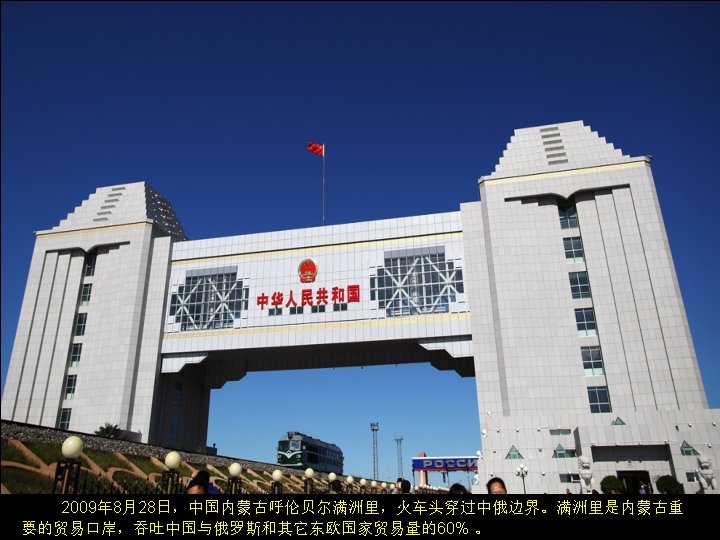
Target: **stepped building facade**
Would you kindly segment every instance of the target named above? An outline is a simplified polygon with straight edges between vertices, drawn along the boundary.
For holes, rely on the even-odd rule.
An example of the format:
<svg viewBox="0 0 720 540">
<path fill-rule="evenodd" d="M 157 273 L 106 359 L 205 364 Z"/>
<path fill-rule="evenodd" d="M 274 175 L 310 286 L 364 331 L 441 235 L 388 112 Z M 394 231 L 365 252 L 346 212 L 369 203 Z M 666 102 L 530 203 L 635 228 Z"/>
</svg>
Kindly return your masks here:
<svg viewBox="0 0 720 540">
<path fill-rule="evenodd" d="M 720 460 L 720 411 L 709 409 L 673 264 L 648 157 L 628 157 L 580 121 L 516 130 L 493 173 L 479 178 L 479 201 L 460 204 L 459 211 L 405 218 L 189 241 L 169 202 L 144 182 L 100 188 L 51 230 L 38 231 L 2 402 L 3 419 L 89 432 L 108 422 L 118 424 L 131 439 L 195 451 L 205 447 L 211 390 L 253 371 L 425 362 L 476 380 L 478 409 L 482 437 L 477 489 L 491 476 L 503 476 L 511 492 L 546 493 L 600 489 L 600 479 L 613 473 L 631 490 L 665 475 L 674 475 L 690 493 L 699 490 L 700 468 Z M 515 473 L 521 462 L 529 471 L 523 479 Z"/>
</svg>

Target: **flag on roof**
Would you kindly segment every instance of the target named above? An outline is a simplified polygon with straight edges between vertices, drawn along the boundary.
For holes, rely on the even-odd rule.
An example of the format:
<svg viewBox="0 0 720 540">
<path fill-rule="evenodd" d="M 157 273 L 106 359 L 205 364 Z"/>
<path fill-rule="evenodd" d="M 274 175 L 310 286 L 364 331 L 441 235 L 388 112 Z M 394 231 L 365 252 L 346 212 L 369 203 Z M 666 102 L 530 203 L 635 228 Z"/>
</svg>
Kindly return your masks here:
<svg viewBox="0 0 720 540">
<path fill-rule="evenodd" d="M 307 150 L 310 152 L 315 154 L 319 156 L 323 156 L 324 158 L 324 144 L 320 143 L 313 142 L 309 142 L 307 146 Z"/>
</svg>

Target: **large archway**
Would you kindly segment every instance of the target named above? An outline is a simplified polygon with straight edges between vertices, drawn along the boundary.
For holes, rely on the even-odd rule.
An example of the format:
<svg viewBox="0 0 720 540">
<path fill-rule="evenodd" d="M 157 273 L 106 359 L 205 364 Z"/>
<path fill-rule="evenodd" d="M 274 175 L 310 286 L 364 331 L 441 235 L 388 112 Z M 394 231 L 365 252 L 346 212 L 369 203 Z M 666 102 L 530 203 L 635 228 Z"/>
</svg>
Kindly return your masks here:
<svg viewBox="0 0 720 540">
<path fill-rule="evenodd" d="M 296 430 L 338 445 L 345 455 L 345 473 L 369 478 L 373 471 L 370 422 L 378 422 L 378 467 L 381 480 L 395 480 L 398 475 L 398 446 L 395 439 L 401 436 L 402 464 L 405 477 L 411 478 L 411 458 L 422 450 L 437 455 L 475 454 L 480 439 L 474 378 L 461 378 L 452 371 L 439 372 L 428 363 L 250 373 L 240 381 L 228 382 L 223 388 L 212 391 L 208 429 L 208 445 L 216 444 L 220 455 L 235 455 L 252 460 L 275 462 L 277 438 L 289 430 Z M 239 411 L 235 418 L 223 413 L 229 409 Z"/>
</svg>

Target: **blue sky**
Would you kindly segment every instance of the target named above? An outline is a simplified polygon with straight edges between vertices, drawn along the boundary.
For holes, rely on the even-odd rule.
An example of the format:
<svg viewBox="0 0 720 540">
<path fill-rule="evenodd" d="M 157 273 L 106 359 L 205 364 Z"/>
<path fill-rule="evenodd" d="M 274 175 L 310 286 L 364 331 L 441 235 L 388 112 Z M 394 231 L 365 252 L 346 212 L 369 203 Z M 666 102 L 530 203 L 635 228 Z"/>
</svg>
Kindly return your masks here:
<svg viewBox="0 0 720 540">
<path fill-rule="evenodd" d="M 720 369 L 717 350 L 719 199 L 717 158 L 720 120 L 720 3 L 519 3 L 421 2 L 382 3 L 2 2 L 2 380 L 4 384 L 36 231 L 53 227 L 99 186 L 146 180 L 170 200 L 190 238 L 197 239 L 321 225 L 321 160 L 304 149 L 310 139 L 327 143 L 327 224 L 333 224 L 459 210 L 459 203 L 478 199 L 477 177 L 491 172 L 515 128 L 582 119 L 628 155 L 652 155 L 654 176 L 709 403 L 720 408 Z M 336 443 L 345 451 L 347 471 L 359 477 L 372 474 L 371 422 L 378 422 L 380 477 L 394 479 L 399 471 L 395 436 L 402 436 L 403 465 L 407 476 L 412 455 L 473 455 L 480 444 L 474 381 L 422 365 L 252 374 L 213 393 L 208 443 L 216 443 L 221 454 L 273 462 L 276 441 L 286 430 L 298 430 Z"/>
</svg>

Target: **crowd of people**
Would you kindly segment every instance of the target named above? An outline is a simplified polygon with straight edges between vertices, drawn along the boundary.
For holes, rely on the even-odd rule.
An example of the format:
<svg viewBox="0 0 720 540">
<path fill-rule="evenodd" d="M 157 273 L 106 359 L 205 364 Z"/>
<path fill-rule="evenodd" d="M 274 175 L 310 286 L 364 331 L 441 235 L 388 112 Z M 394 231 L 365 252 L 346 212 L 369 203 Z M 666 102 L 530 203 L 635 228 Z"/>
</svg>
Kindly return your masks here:
<svg viewBox="0 0 720 540">
<path fill-rule="evenodd" d="M 190 477 L 185 488 L 185 493 L 191 495 L 206 495 L 219 494 L 222 492 L 213 483 L 207 470 L 199 470 Z M 487 482 L 486 487 L 489 494 L 506 494 L 507 492 L 504 481 L 498 477 L 494 477 Z M 393 493 L 396 494 L 410 494 L 412 487 L 410 481 L 401 477 L 397 479 Z M 448 489 L 448 495 L 463 495 L 471 493 L 465 486 L 459 483 L 455 483 Z M 342 485 L 340 481 L 336 479 L 329 483 L 329 493 L 342 493 Z"/>
</svg>

